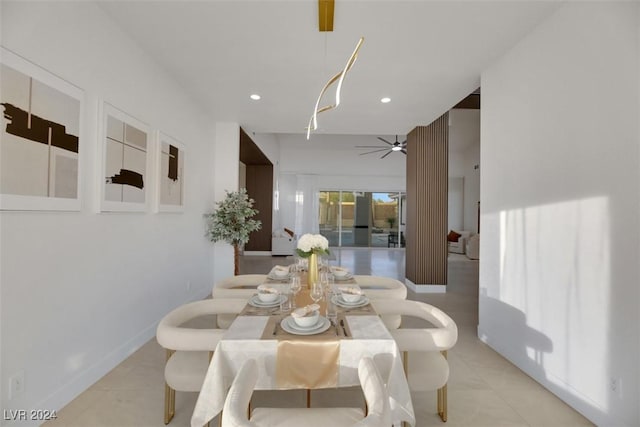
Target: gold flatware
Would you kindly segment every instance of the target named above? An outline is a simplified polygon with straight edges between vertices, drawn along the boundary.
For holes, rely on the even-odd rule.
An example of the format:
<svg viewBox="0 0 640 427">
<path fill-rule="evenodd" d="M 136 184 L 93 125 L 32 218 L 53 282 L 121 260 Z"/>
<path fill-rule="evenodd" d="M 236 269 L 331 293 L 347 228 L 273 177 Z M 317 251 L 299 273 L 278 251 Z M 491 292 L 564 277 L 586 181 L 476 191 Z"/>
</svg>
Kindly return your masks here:
<svg viewBox="0 0 640 427">
<path fill-rule="evenodd" d="M 340 332 L 339 331 L 337 322 L 333 320 L 331 320 L 331 324 L 334 326 L 336 334 L 336 336 L 340 336 Z"/>
</svg>

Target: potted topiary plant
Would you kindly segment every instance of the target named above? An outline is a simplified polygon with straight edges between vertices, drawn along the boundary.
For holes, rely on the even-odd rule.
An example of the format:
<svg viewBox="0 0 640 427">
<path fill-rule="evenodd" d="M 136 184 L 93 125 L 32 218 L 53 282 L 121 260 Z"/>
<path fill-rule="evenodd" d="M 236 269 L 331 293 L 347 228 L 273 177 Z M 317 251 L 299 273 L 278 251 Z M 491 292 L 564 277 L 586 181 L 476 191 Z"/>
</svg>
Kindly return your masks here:
<svg viewBox="0 0 640 427">
<path fill-rule="evenodd" d="M 239 259 L 240 247 L 248 242 L 250 233 L 261 229 L 261 221 L 252 219 L 258 212 L 253 206 L 254 200 L 249 198 L 246 189 L 242 188 L 238 191 L 234 192 L 225 191 L 226 195 L 225 199 L 216 203 L 217 207 L 213 213 L 205 214 L 205 218 L 207 222 L 207 236 L 211 242 L 224 241 L 234 246 L 234 275 L 239 275 Z"/>
<path fill-rule="evenodd" d="M 396 218 L 394 217 L 389 217 L 388 216 L 387 221 L 389 224 L 390 229 L 393 229 L 396 221 Z"/>
</svg>

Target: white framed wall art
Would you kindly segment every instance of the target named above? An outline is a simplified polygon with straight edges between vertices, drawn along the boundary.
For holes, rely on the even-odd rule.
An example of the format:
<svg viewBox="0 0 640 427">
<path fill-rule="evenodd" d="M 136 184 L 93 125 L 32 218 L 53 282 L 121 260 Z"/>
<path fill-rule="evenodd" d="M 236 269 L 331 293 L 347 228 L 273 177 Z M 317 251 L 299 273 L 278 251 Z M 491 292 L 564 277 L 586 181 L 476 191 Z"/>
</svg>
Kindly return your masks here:
<svg viewBox="0 0 640 427">
<path fill-rule="evenodd" d="M 0 47 L 0 106 L 3 110 L 0 125 L 0 210 L 58 210 L 79 211 L 81 206 L 80 189 L 81 165 L 79 153 L 84 144 L 81 119 L 85 93 L 81 89 L 6 49 Z"/>
<path fill-rule="evenodd" d="M 158 174 L 157 181 L 156 212 L 184 212 L 184 188 L 185 145 L 161 131 L 156 131 L 156 137 L 157 162 L 156 167 Z"/>
<path fill-rule="evenodd" d="M 147 125 L 135 118 L 104 101 L 102 105 L 100 138 L 101 142 L 100 177 L 100 210 L 104 212 L 114 211 L 119 212 L 145 212 L 149 206 L 152 186 L 151 179 L 152 175 L 151 170 L 152 143 Z"/>
</svg>

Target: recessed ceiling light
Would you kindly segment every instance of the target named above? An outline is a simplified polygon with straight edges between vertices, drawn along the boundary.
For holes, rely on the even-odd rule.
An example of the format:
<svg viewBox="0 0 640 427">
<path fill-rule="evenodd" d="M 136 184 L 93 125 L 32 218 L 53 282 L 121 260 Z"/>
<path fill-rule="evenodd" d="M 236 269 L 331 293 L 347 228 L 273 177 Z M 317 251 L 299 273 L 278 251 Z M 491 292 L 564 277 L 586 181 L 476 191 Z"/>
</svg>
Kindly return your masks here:
<svg viewBox="0 0 640 427">
<path fill-rule="evenodd" d="M 384 103 L 388 103 L 392 100 L 388 97 L 385 97 L 381 99 L 380 102 Z"/>
<path fill-rule="evenodd" d="M 261 96 L 257 94 L 254 94 L 250 95 L 250 97 L 252 100 L 260 100 L 261 98 Z"/>
</svg>

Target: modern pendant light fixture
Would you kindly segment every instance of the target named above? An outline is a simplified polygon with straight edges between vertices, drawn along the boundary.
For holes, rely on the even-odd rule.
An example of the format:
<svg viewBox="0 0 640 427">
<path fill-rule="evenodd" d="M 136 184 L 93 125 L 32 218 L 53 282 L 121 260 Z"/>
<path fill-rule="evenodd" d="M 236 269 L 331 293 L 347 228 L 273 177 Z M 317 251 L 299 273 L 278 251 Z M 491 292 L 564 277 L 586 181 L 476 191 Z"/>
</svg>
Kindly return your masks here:
<svg viewBox="0 0 640 427">
<path fill-rule="evenodd" d="M 309 139 L 311 131 L 317 129 L 317 114 L 336 108 L 340 103 L 340 95 L 342 84 L 347 73 L 351 68 L 357 58 L 358 52 L 365 38 L 361 37 L 356 46 L 352 54 L 349 58 L 345 66 L 341 72 L 333 76 L 325 85 L 318 96 L 315 106 L 313 114 L 310 119 L 307 129 L 307 140 Z M 337 85 L 336 92 L 335 103 L 319 108 L 320 101 L 327 89 L 337 81 Z"/>
</svg>

